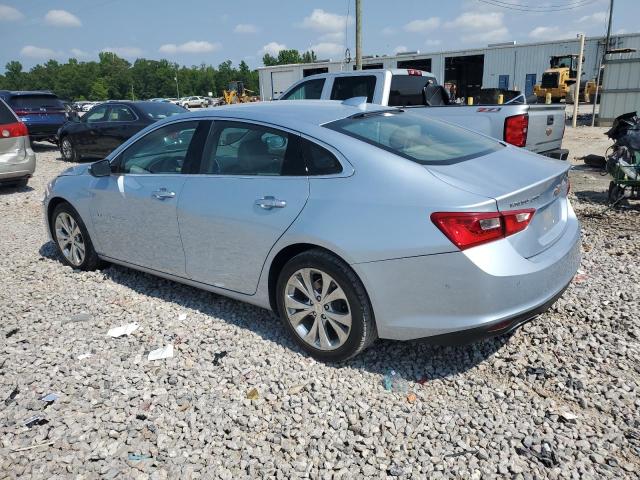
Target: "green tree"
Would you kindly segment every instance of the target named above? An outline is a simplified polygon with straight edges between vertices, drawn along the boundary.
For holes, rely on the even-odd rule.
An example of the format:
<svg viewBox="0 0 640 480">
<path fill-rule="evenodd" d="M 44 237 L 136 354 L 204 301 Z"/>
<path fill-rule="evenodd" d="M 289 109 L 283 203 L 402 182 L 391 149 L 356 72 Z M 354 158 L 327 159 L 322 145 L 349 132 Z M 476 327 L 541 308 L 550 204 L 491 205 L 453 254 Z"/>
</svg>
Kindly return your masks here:
<svg viewBox="0 0 640 480">
<path fill-rule="evenodd" d="M 6 64 L 5 69 L 6 71 L 5 76 L 5 80 L 8 89 L 15 90 L 19 90 L 23 88 L 25 76 L 22 65 L 19 61 L 11 61 Z"/>
<path fill-rule="evenodd" d="M 90 98 L 96 100 L 105 100 L 109 98 L 109 90 L 107 86 L 104 81 L 105 80 L 100 79 L 96 79 L 92 85 L 89 95 Z"/>
<path fill-rule="evenodd" d="M 316 62 L 316 54 L 312 51 L 305 52 L 301 55 L 299 51 L 295 49 L 279 50 L 277 57 L 276 57 L 266 52 L 263 57 L 263 64 L 266 66 L 285 65 L 289 64 L 308 63 Z"/>
</svg>

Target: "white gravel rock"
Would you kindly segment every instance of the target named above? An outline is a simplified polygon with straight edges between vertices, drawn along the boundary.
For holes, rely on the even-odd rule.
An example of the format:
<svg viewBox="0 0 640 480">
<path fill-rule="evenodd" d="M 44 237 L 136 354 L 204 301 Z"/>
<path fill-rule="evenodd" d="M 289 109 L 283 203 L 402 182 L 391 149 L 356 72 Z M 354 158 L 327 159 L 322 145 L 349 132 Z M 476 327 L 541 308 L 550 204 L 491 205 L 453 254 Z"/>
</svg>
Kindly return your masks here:
<svg viewBox="0 0 640 480">
<path fill-rule="evenodd" d="M 381 478 L 636 478 L 640 467 L 640 427 L 638 386 L 640 369 L 639 210 L 594 215 L 604 208 L 587 192 L 573 191 L 574 206 L 583 223 L 583 275 L 550 310 L 512 335 L 464 347 L 436 347 L 425 344 L 381 341 L 355 360 L 339 366 L 321 364 L 301 353 L 271 313 L 251 306 L 114 265 L 97 272 L 80 273 L 62 265 L 45 234 L 40 204 L 46 182 L 66 167 L 56 150 L 41 145 L 37 148 L 38 170 L 27 188 L 0 191 L 0 320 L 0 471 L 12 478 Z M 405 395 L 384 391 L 381 378 L 392 369 L 405 379 L 418 399 L 410 405 Z M 153 363 L 145 360 L 151 349 L 172 343 L 175 356 Z M 109 328 L 133 322 L 141 328 L 115 340 L 104 335 Z M 39 399 L 53 391 L 60 397 L 48 407 Z M 22 422 L 39 412 L 44 418 L 27 429 Z M 257 400 L 245 399 L 252 387 L 260 392 Z"/>
</svg>

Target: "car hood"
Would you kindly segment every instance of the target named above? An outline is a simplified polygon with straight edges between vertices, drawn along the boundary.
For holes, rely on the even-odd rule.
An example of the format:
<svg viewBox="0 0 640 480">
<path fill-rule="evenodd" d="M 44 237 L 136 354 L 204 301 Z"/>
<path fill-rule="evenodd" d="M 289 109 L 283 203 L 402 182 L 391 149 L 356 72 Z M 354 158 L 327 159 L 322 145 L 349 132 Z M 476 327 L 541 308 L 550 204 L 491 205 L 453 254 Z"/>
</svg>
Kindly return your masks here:
<svg viewBox="0 0 640 480">
<path fill-rule="evenodd" d="M 86 174 L 90 165 L 91 164 L 82 164 L 84 165 L 79 165 L 72 167 L 69 168 L 60 173 L 59 176 L 77 176 Z"/>
</svg>

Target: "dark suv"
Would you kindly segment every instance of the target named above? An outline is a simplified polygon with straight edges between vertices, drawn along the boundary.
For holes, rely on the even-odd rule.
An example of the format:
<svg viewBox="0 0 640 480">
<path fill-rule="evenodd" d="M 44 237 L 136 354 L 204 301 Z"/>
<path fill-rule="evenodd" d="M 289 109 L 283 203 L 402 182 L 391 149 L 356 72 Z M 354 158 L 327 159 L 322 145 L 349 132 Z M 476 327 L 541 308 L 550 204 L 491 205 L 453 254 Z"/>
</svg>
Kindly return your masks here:
<svg viewBox="0 0 640 480">
<path fill-rule="evenodd" d="M 32 140 L 47 140 L 55 143 L 56 139 L 55 137 L 57 130 L 66 122 L 66 116 L 64 104 L 56 95 L 48 91 L 14 91 L 0 90 L 0 97 L 10 106 L 17 116 L 27 127 L 30 139 Z"/>
</svg>

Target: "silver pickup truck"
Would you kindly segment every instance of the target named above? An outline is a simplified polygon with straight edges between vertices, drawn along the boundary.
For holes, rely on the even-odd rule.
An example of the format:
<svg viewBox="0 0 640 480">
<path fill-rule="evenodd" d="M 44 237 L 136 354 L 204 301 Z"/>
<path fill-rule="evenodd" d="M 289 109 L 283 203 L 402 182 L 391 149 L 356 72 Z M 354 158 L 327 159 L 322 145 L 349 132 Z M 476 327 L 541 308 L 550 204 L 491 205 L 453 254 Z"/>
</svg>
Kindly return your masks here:
<svg viewBox="0 0 640 480">
<path fill-rule="evenodd" d="M 468 128 L 540 154 L 561 159 L 568 158 L 568 150 L 561 149 L 565 126 L 565 110 L 564 105 L 527 104 L 523 94 L 503 104 L 480 104 L 471 106 L 450 104 L 448 94 L 431 73 L 410 69 L 377 69 L 373 70 L 327 73 L 309 76 L 295 83 L 280 96 L 279 100 L 311 99 L 344 100 L 355 97 L 366 97 L 369 103 L 407 108 L 411 108 L 413 112 L 426 115 Z"/>
</svg>

